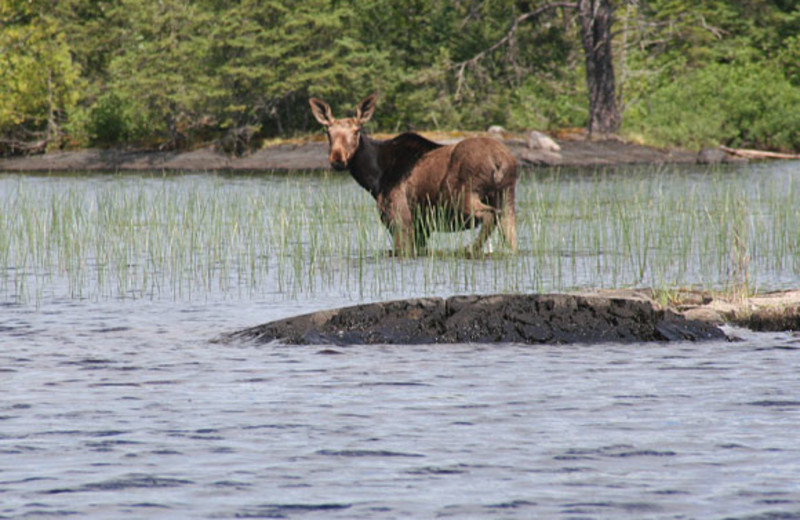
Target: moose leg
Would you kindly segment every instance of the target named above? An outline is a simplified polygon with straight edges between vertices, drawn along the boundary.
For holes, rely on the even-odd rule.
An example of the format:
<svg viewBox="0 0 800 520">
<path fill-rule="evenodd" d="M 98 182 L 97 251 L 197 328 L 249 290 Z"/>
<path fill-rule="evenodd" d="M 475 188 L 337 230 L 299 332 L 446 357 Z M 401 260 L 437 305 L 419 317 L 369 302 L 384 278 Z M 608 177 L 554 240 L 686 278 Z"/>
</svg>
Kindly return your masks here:
<svg viewBox="0 0 800 520">
<path fill-rule="evenodd" d="M 484 244 L 494 230 L 497 220 L 496 209 L 482 202 L 477 194 L 472 193 L 467 195 L 464 204 L 464 212 L 468 217 L 476 222 L 480 222 L 480 230 L 477 238 L 468 251 L 472 255 L 476 256 L 481 254 Z"/>
<path fill-rule="evenodd" d="M 389 230 L 392 235 L 393 243 L 393 254 L 396 256 L 415 256 L 417 245 L 416 234 L 414 228 L 413 223 L 410 219 L 406 220 L 402 218 L 394 218 L 388 225 Z"/>
<path fill-rule="evenodd" d="M 412 256 L 416 254 L 416 249 L 419 245 L 418 235 L 415 231 L 412 213 L 408 205 L 407 200 L 403 197 L 395 197 L 391 200 L 387 201 L 380 201 L 382 208 L 382 219 L 392 235 L 394 248 L 394 255 L 399 256 Z"/>
<path fill-rule="evenodd" d="M 500 223 L 501 231 L 509 247 L 515 252 L 517 251 L 516 219 L 515 210 L 515 187 L 513 186 L 503 193 L 501 201 L 501 208 Z"/>
</svg>

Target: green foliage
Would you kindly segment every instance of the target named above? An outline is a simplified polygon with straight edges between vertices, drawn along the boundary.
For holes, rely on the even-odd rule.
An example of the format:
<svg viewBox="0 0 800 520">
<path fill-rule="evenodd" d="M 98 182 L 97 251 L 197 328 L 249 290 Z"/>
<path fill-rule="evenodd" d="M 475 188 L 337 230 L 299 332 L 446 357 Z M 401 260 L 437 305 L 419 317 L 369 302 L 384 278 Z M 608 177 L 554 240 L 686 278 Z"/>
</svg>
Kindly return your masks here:
<svg viewBox="0 0 800 520">
<path fill-rule="evenodd" d="M 0 33 L 0 120 L 0 133 L 8 135 L 24 134 L 42 135 L 53 133 L 50 138 L 57 138 L 58 126 L 76 105 L 82 83 L 78 69 L 72 62 L 69 46 L 57 20 L 34 10 L 35 3 L 20 3 L 19 8 L 12 13 L 2 12 L 5 23 Z"/>
<path fill-rule="evenodd" d="M 148 118 L 146 109 L 139 103 L 130 99 L 122 98 L 113 91 L 100 97 L 88 113 L 88 119 L 85 123 L 88 141 L 92 144 L 106 145 L 121 142 L 146 139 L 153 131 Z"/>
<path fill-rule="evenodd" d="M 120 105 L 120 100 L 118 96 L 112 93 L 103 97 L 93 106 L 88 124 L 90 134 L 95 142 L 106 143 L 112 143 L 124 140 L 129 136 L 129 126 L 122 109 Z"/>
<path fill-rule="evenodd" d="M 664 86 L 654 91 L 647 101 L 629 110 L 626 116 L 628 130 L 649 135 L 660 144 L 677 144 L 694 148 L 720 144 L 761 148 L 773 148 L 789 150 L 800 148 L 800 110 L 800 88 L 793 86 L 779 70 L 757 64 L 715 64 L 695 71 L 676 82 Z"/>
<path fill-rule="evenodd" d="M 166 138 L 175 141 L 186 138 L 188 134 L 203 125 L 210 111 L 210 104 L 223 93 L 218 89 L 217 80 L 205 63 L 210 45 L 210 35 L 213 19 L 210 13 L 204 12 L 189 0 L 162 0 L 142 10 L 140 0 L 121 0 L 109 13 L 111 19 L 125 17 L 127 22 L 122 35 L 124 51 L 111 59 L 108 65 L 110 90 L 123 99 L 135 100 L 143 111 L 142 115 L 152 129 Z"/>
<path fill-rule="evenodd" d="M 800 36 L 792 36 L 784 40 L 784 46 L 778 51 L 777 60 L 780 67 L 784 72 L 786 76 L 794 86 L 800 87 Z"/>
<path fill-rule="evenodd" d="M 307 98 L 312 95 L 326 99 L 340 116 L 348 113 L 359 98 L 377 91 L 381 103 L 371 128 L 388 131 L 428 128 L 482 130 L 495 123 L 516 130 L 585 126 L 588 112 L 584 62 L 574 10 L 553 7 L 520 24 L 508 40 L 510 24 L 521 15 L 546 5 L 546 0 L 514 0 L 441 2 L 430 0 L 158 0 L 4 0 L 0 8 L 0 142 L 49 139 L 49 145 L 109 145 L 127 142 L 183 146 L 255 129 L 259 138 L 317 131 L 317 124 L 308 112 Z M 616 2 L 615 58 L 624 108 L 623 130 L 654 142 L 690 146 L 723 143 L 798 150 L 796 108 L 800 78 L 800 6 L 790 0 L 651 0 L 633 3 Z"/>
<path fill-rule="evenodd" d="M 510 129 L 518 130 L 534 128 L 547 129 L 572 128 L 586 126 L 588 114 L 586 99 L 587 93 L 576 72 L 574 82 L 563 82 L 545 78 L 530 78 L 517 90 L 513 94 L 508 125 Z"/>
<path fill-rule="evenodd" d="M 696 148 L 721 144 L 783 150 L 800 150 L 800 114 L 796 109 L 800 102 L 800 48 L 796 36 L 800 31 L 800 8 L 795 3 L 772 0 L 750 0 L 746 2 L 669 0 L 652 0 L 636 14 L 637 20 L 651 20 L 651 29 L 639 33 L 636 45 L 627 56 L 630 69 L 624 88 L 627 105 L 623 129 L 660 145 L 680 145 Z"/>
<path fill-rule="evenodd" d="M 380 89 L 387 73 L 386 53 L 371 49 L 358 39 L 357 26 L 358 13 L 353 6 L 332 4 L 326 0 L 310 0 L 300 2 L 242 0 L 233 4 L 220 2 L 215 8 L 215 17 L 219 22 L 210 36 L 211 66 L 224 94 L 219 97 L 218 114 L 223 127 L 234 128 L 246 125 L 258 125 L 267 134 L 283 134 L 307 128 L 309 119 L 307 99 L 311 95 L 320 96 L 337 106 L 354 103 L 357 97 L 367 95 L 372 89 Z"/>
</svg>

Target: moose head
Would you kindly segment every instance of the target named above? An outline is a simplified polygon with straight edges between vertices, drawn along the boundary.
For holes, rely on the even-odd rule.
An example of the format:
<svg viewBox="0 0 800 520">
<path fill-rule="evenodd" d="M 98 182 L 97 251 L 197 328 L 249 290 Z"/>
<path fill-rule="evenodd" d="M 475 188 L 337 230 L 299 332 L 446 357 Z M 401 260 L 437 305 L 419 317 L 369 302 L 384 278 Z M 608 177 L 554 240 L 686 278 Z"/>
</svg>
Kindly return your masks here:
<svg viewBox="0 0 800 520">
<path fill-rule="evenodd" d="M 321 99 L 311 97 L 309 101 L 313 115 L 317 120 L 325 128 L 330 147 L 329 152 L 329 160 L 331 167 L 337 170 L 347 169 L 352 158 L 359 146 L 360 136 L 363 125 L 370 120 L 375 111 L 376 95 L 372 94 L 358 103 L 354 117 L 339 119 L 334 118 L 330 106 Z"/>
</svg>

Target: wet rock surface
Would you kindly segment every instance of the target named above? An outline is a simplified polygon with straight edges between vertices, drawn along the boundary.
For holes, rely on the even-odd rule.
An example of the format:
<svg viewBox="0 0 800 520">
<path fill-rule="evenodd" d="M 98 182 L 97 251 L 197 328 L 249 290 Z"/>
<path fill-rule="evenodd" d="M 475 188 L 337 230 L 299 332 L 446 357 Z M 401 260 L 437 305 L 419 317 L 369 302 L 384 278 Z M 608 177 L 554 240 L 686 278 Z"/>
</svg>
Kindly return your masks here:
<svg viewBox="0 0 800 520">
<path fill-rule="evenodd" d="M 698 340 L 718 340 L 727 338 L 717 326 L 698 320 L 690 320 L 645 298 L 631 297 L 624 298 L 559 294 L 548 295 L 501 295 L 411 299 L 361 305 L 313 313 L 276 321 L 234 333 L 230 339 L 248 339 L 260 342 L 277 342 L 289 344 L 414 344 L 445 343 L 505 343 L 548 344 Z"/>
<path fill-rule="evenodd" d="M 701 305 L 690 302 L 677 306 L 681 313 L 690 319 L 697 319 L 712 323 L 728 323 L 759 332 L 800 331 L 800 290 L 787 290 L 753 295 L 746 298 L 728 298 L 717 296 L 704 295 Z M 677 296 L 683 303 L 686 299 L 682 293 Z"/>
</svg>

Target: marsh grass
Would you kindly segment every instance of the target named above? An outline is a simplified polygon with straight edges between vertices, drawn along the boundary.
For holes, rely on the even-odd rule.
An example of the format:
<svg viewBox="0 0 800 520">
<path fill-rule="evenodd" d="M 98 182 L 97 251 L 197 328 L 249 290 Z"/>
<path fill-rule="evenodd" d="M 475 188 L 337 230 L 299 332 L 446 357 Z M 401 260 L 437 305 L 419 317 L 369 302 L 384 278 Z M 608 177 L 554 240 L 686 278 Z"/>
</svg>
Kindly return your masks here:
<svg viewBox="0 0 800 520">
<path fill-rule="evenodd" d="M 229 177 L 209 175 L 153 176 L 0 177 L 0 291 L 8 301 L 35 302 L 62 297 L 99 300 L 112 298 L 193 300 L 221 296 L 227 298 L 287 298 L 320 295 L 359 300 L 429 294 L 562 291 L 583 287 L 648 286 L 663 289 L 691 286 L 743 295 L 760 288 L 782 288 L 795 283 L 800 270 L 800 208 L 793 175 L 745 170 L 667 171 L 650 168 L 624 171 L 573 172 L 569 171 L 526 172 L 519 184 L 517 198 L 519 254 L 510 254 L 496 231 L 482 257 L 467 259 L 462 250 L 473 241 L 476 232 L 434 233 L 425 253 L 413 259 L 390 255 L 391 239 L 379 220 L 374 201 L 348 178 L 318 174 Z"/>
</svg>

